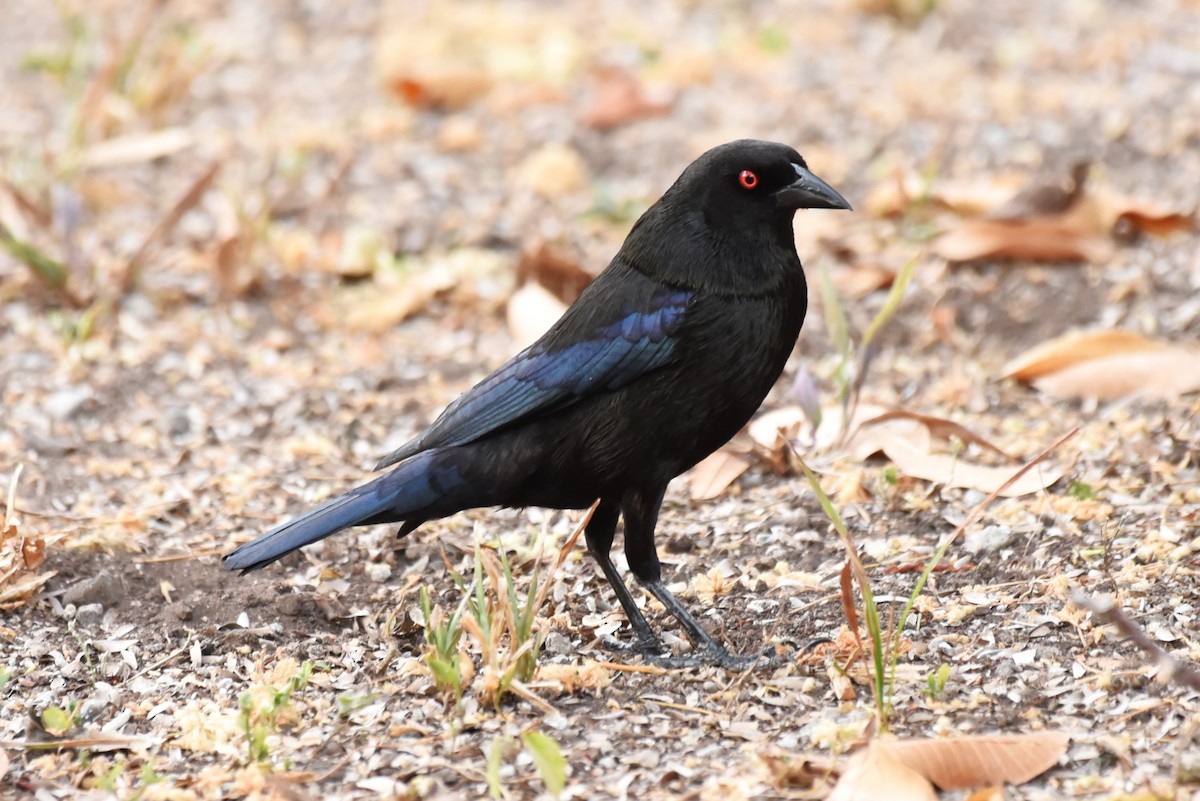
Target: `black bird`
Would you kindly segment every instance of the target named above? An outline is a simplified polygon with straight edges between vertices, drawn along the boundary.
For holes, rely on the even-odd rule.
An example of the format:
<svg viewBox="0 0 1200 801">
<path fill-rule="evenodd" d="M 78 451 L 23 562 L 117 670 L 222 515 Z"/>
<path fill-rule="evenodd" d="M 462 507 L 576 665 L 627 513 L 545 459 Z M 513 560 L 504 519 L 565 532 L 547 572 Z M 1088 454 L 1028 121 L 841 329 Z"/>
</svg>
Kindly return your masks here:
<svg viewBox="0 0 1200 801">
<path fill-rule="evenodd" d="M 674 185 L 636 222 L 614 259 L 546 334 L 448 406 L 427 431 L 379 461 L 376 470 L 395 465 L 391 471 L 272 530 L 223 557 L 225 566 L 244 572 L 260 568 L 297 549 L 348 527 L 399 522 L 401 538 L 428 521 L 471 508 L 493 506 L 583 509 L 600 502 L 585 530 L 586 542 L 632 624 L 640 651 L 662 654 L 662 647 L 609 558 L 619 515 L 624 517 L 624 545 L 630 570 L 682 626 L 706 661 L 727 665 L 743 664 L 700 626 L 663 583 L 653 535 L 667 483 L 727 442 L 751 417 L 781 373 L 806 314 L 807 288 L 794 240 L 793 216 L 801 208 L 850 209 L 849 202 L 809 170 L 801 155 L 787 145 L 743 139 L 709 150 L 686 168 Z"/>
</svg>

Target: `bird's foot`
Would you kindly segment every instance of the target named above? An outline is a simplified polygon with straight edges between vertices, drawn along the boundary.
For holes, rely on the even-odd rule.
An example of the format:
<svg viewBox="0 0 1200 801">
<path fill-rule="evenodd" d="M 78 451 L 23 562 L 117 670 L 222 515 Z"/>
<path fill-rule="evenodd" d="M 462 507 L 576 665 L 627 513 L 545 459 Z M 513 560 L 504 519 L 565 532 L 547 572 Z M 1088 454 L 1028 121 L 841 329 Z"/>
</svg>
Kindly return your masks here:
<svg viewBox="0 0 1200 801">
<path fill-rule="evenodd" d="M 627 643 L 607 637 L 600 640 L 601 647 L 625 655 L 641 655 L 647 664 L 672 670 L 717 667 L 733 672 L 741 672 L 758 667 L 777 668 L 786 665 L 789 661 L 786 655 L 780 655 L 773 647 L 756 654 L 734 654 L 721 645 L 704 647 L 685 654 L 675 654 L 659 641 Z"/>
<path fill-rule="evenodd" d="M 694 655 L 701 660 L 701 664 L 719 667 L 731 671 L 744 671 L 758 667 L 776 668 L 785 665 L 788 661 L 786 657 L 781 655 L 772 646 L 758 653 L 744 654 L 738 654 L 732 653 L 723 646 L 719 645 L 715 647 L 711 645 L 699 651 Z"/>
<path fill-rule="evenodd" d="M 607 650 L 624 655 L 640 655 L 649 660 L 670 657 L 671 651 L 660 641 L 655 637 L 648 638 L 639 637 L 635 642 L 625 642 L 610 636 L 606 636 L 599 639 L 599 644 Z"/>
</svg>

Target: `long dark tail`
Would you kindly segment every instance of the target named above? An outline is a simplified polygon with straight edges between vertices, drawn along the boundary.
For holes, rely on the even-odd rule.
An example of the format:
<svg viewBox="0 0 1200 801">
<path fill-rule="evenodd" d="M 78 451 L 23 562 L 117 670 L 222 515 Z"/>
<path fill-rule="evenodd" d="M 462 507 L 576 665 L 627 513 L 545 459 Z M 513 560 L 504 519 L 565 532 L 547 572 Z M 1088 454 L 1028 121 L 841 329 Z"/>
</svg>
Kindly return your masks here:
<svg viewBox="0 0 1200 801">
<path fill-rule="evenodd" d="M 275 528 L 224 556 L 222 560 L 226 568 L 248 572 L 265 566 L 293 551 L 350 527 L 380 523 L 406 521 L 400 533 L 406 534 L 426 520 L 476 505 L 461 497 L 463 484 L 457 469 L 445 459 L 437 460 L 438 451 L 429 451 L 410 458 L 388 473 Z"/>
</svg>

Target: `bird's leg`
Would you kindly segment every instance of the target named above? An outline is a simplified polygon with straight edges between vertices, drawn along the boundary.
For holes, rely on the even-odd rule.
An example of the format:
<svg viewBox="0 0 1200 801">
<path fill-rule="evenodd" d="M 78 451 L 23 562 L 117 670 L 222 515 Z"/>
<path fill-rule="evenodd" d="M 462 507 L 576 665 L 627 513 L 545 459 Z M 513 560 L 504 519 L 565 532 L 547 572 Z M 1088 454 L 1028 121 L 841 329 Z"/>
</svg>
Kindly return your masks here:
<svg viewBox="0 0 1200 801">
<path fill-rule="evenodd" d="M 662 654 L 666 650 L 637 606 L 632 595 L 617 572 L 610 556 L 611 547 L 614 539 L 619 507 L 616 502 L 602 500 L 585 529 L 585 537 L 589 552 L 597 562 L 616 595 L 637 637 L 636 650 L 646 654 Z"/>
<path fill-rule="evenodd" d="M 626 555 L 631 569 L 642 585 L 662 603 L 669 614 L 678 621 L 699 652 L 697 659 L 678 660 L 681 666 L 696 664 L 713 664 L 730 669 L 745 669 L 760 660 L 759 656 L 740 656 L 731 654 L 725 646 L 709 634 L 668 588 L 661 578 L 661 565 L 656 552 L 654 537 L 658 514 L 666 486 L 647 493 L 631 489 L 622 499 Z"/>
</svg>

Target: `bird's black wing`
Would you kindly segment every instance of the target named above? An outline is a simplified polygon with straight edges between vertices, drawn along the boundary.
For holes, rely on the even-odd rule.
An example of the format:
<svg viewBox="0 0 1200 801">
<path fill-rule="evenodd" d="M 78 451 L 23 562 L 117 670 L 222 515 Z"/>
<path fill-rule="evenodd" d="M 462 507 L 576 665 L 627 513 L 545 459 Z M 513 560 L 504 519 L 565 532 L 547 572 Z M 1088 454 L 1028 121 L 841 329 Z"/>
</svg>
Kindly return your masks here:
<svg viewBox="0 0 1200 801">
<path fill-rule="evenodd" d="M 628 273 L 619 281 L 610 281 L 602 288 L 593 284 L 592 298 L 581 298 L 548 333 L 448 406 L 427 431 L 382 459 L 375 469 L 383 468 L 430 448 L 466 444 L 522 421 L 560 409 L 597 394 L 616 391 L 670 361 L 692 292 L 651 285 L 646 277 Z"/>
</svg>

